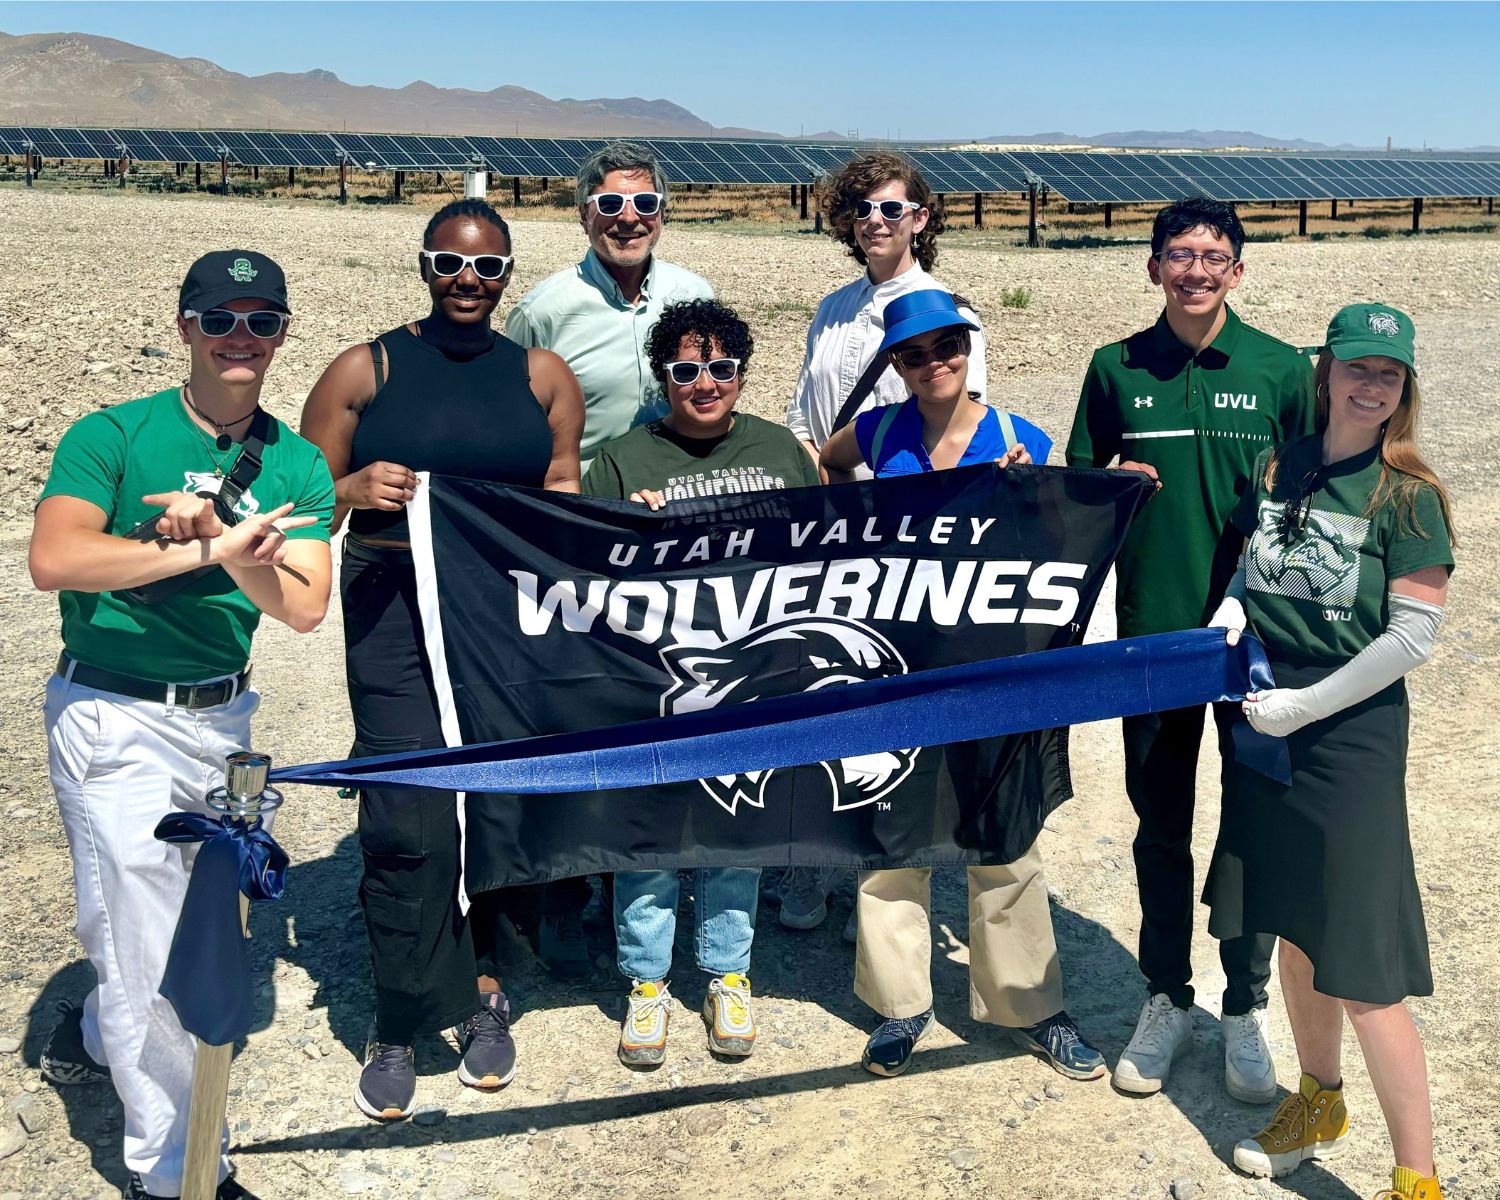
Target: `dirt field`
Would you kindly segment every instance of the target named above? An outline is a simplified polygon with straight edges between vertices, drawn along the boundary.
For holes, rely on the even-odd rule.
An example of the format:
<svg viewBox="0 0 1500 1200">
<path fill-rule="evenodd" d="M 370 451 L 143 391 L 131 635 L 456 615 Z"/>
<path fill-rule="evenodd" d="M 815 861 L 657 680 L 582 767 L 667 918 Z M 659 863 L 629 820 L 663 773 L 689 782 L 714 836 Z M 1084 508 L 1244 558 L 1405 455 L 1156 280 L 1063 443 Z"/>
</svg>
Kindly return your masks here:
<svg viewBox="0 0 1500 1200">
<path fill-rule="evenodd" d="M 254 914 L 261 1001 L 258 1027 L 234 1065 L 230 1117 L 242 1180 L 265 1200 L 362 1195 L 393 1200 L 632 1195 L 1134 1197 L 1300 1196 L 1328 1200 L 1367 1197 L 1388 1183 L 1389 1145 L 1351 1035 L 1346 1076 L 1356 1135 L 1335 1173 L 1308 1166 L 1281 1186 L 1248 1181 L 1227 1166 L 1232 1145 L 1270 1114 L 1226 1097 L 1216 1019 L 1221 973 L 1199 916 L 1196 1043 L 1161 1096 L 1142 1100 L 1061 1078 L 968 1019 L 960 876 L 938 878 L 934 974 L 939 1022 L 905 1077 L 883 1081 L 858 1067 L 872 1015 L 851 995 L 852 953 L 839 937 L 853 894 L 846 882 L 823 928 L 794 935 L 763 908 L 754 969 L 763 1037 L 753 1059 L 729 1067 L 709 1057 L 695 1012 L 703 985 L 682 969 L 669 1064 L 651 1076 L 628 1073 L 613 1056 L 624 989 L 610 969 L 568 986 L 534 970 L 510 981 L 522 1069 L 508 1090 L 488 1098 L 456 1084 L 453 1052 L 435 1037 L 419 1047 L 419 1118 L 388 1128 L 364 1120 L 349 1099 L 372 1005 L 356 882 L 353 804 L 325 790 L 296 789 L 277 828 L 295 863 L 285 901 Z M 58 650 L 56 601 L 33 591 L 23 565 L 29 513 L 59 433 L 83 413 L 176 383 L 186 370 L 171 318 L 181 271 L 203 249 L 248 244 L 286 264 L 297 321 L 268 383 L 267 405 L 294 421 L 303 395 L 337 349 L 426 311 L 414 261 L 425 213 L 399 208 L 276 205 L 217 199 L 35 193 L 0 188 L 0 596 L 3 856 L 0 860 L 0 1097 L 25 1110 L 29 1139 L 10 1115 L 1 1121 L 0 1178 L 0 1197 L 111 1197 L 122 1180 L 119 1109 L 108 1087 L 57 1091 L 40 1082 L 35 1064 L 59 999 L 82 999 L 92 974 L 75 941 L 67 848 L 47 782 L 40 708 L 43 683 Z M 1426 448 L 1457 497 L 1461 561 L 1435 660 L 1413 677 L 1412 827 L 1438 992 L 1414 1003 L 1430 1055 L 1440 1173 L 1458 1200 L 1500 1196 L 1500 1095 L 1492 1065 L 1500 889 L 1493 870 L 1500 726 L 1493 714 L 1500 635 L 1496 590 L 1500 444 L 1500 240 L 1474 237 L 1252 245 L 1237 303 L 1245 319 L 1293 342 L 1312 343 L 1341 303 L 1380 298 L 1411 311 L 1420 331 Z M 987 323 L 993 392 L 1061 438 L 1090 349 L 1151 322 L 1159 306 L 1139 247 L 1029 252 L 953 240 L 936 274 L 973 300 Z M 1075 800 L 1053 816 L 1043 837 L 1071 1011 L 1113 1062 L 1129 1036 L 1142 995 L 1133 959 L 1138 919 L 1118 734 L 1113 724 L 1079 728 L 1074 743 Z M 662 256 L 702 273 L 751 321 L 758 342 L 743 403 L 761 415 L 780 416 L 816 301 L 855 273 L 838 247 L 810 235 L 668 227 Z M 265 696 L 256 744 L 286 763 L 339 757 L 350 743 L 338 618 L 304 638 L 267 622 L 257 640 L 256 675 Z M 515 226 L 516 294 L 583 253 L 576 224 L 526 219 Z M 1196 847 L 1201 865 L 1215 836 L 1214 752 L 1205 746 Z M 1271 1026 L 1282 1085 L 1296 1083 L 1291 1036 L 1274 990 Z M 1027 307 L 1005 307 L 1003 290 L 1028 290 Z"/>
</svg>

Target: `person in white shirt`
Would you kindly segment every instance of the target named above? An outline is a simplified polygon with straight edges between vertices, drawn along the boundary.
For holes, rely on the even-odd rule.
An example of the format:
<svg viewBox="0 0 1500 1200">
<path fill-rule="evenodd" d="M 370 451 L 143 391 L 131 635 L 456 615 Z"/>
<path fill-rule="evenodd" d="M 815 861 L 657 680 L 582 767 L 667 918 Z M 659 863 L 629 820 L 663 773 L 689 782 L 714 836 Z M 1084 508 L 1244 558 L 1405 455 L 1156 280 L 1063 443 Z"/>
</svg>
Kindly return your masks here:
<svg viewBox="0 0 1500 1200">
<path fill-rule="evenodd" d="M 881 150 L 852 159 L 828 184 L 824 200 L 831 233 L 865 269 L 859 278 L 822 299 L 807 335 L 805 358 L 784 421 L 815 457 L 833 431 L 839 411 L 874 360 L 884 333 L 883 313 L 890 300 L 911 291 L 938 289 L 952 291 L 929 274 L 937 259 L 937 237 L 944 228 L 942 204 L 915 165 L 902 154 Z M 907 391 L 892 369 L 880 373 L 857 412 L 907 400 Z M 969 389 L 983 401 L 986 392 L 985 341 L 982 327 L 971 335 Z M 959 312 L 979 327 L 977 315 L 961 302 Z"/>
<path fill-rule="evenodd" d="M 906 401 L 910 393 L 893 368 L 874 366 L 885 330 L 883 314 L 889 301 L 913 291 L 948 288 L 929 274 L 937 259 L 937 238 L 944 228 L 943 205 L 913 162 L 897 152 L 877 151 L 854 158 L 829 180 L 823 199 L 830 232 L 865 270 L 860 277 L 822 299 L 807 334 L 805 356 L 784 421 L 816 461 L 849 397 L 864 384 L 865 398 L 847 418 L 850 422 L 860 412 Z M 796 929 L 814 929 L 826 919 L 828 893 L 844 872 L 837 868 L 798 868 L 787 870 L 779 889 L 781 925 Z M 986 401 L 985 336 L 978 315 L 960 298 L 958 312 L 972 324 L 968 389 L 977 400 Z M 829 482 L 873 477 L 863 464 L 850 475 L 827 471 Z M 852 912 L 843 934 L 849 942 L 855 941 L 855 919 Z M 872 383 L 863 379 L 867 371 L 878 371 Z"/>
</svg>

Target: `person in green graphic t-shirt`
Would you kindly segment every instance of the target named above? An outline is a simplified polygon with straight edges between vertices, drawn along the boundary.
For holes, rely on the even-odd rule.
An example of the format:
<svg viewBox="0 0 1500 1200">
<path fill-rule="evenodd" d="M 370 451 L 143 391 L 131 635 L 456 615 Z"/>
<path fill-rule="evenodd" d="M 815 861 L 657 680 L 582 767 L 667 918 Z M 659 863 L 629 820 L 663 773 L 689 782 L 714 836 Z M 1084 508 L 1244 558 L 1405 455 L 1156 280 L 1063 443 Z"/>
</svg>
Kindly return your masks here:
<svg viewBox="0 0 1500 1200">
<path fill-rule="evenodd" d="M 1358 304 L 1343 309 L 1332 319 L 1317 370 L 1317 433 L 1261 454 L 1232 522 L 1246 550 L 1211 625 L 1224 628 L 1231 643 L 1248 627 L 1264 642 L 1277 687 L 1248 697 L 1242 706 L 1255 730 L 1285 738 L 1292 771 L 1288 787 L 1235 762 L 1226 771 L 1223 819 L 1203 898 L 1212 906 L 1210 931 L 1221 938 L 1256 933 L 1280 937 L 1279 975 L 1303 1075 L 1265 1129 L 1234 1148 L 1235 1166 L 1257 1176 L 1285 1176 L 1307 1160 L 1333 1157 L 1344 1149 L 1349 1135 L 1339 1055 L 1345 1015 L 1353 1026 L 1393 1142 L 1396 1164 L 1388 1200 L 1442 1200 L 1434 1160 L 1424 1048 L 1404 999 L 1432 994 L 1432 973 L 1408 827 L 1405 792 L 1408 713 L 1404 674 L 1428 660 L 1442 616 L 1453 562 L 1451 514 L 1445 489 L 1416 446 L 1420 405 L 1411 319 L 1386 305 Z"/>
<path fill-rule="evenodd" d="M 649 362 L 667 395 L 670 411 L 664 418 L 636 428 L 601 448 L 583 482 L 582 494 L 630 500 L 656 509 L 684 499 L 821 485 L 815 463 L 788 429 L 734 409 L 754 344 L 749 329 L 734 311 L 713 300 L 695 300 L 668 306 L 648 337 Z M 665 1060 L 671 1000 L 668 984 L 679 900 L 677 871 L 621 871 L 614 874 L 613 907 L 619 972 L 633 983 L 617 1050 L 626 1066 L 657 1066 Z M 749 972 L 761 872 L 755 868 L 707 868 L 696 872 L 696 965 L 710 976 L 703 1010 L 712 1052 L 744 1057 L 753 1051 L 756 1034 Z"/>
<path fill-rule="evenodd" d="M 1117 561 L 1118 636 L 1127 637 L 1200 627 L 1233 571 L 1237 551 L 1225 528 L 1260 451 L 1312 430 L 1311 363 L 1301 352 L 1243 323 L 1226 301 L 1243 277 L 1244 230 L 1233 206 L 1198 196 L 1178 201 L 1156 214 L 1147 275 L 1163 291 L 1164 309 L 1155 326 L 1095 351 L 1087 371 L 1066 452 L 1067 465 L 1140 470 L 1158 481 L 1158 492 L 1133 523 Z M 1196 768 L 1205 710 L 1200 706 L 1123 719 L 1126 789 L 1139 821 L 1133 848 L 1142 918 L 1138 957 L 1148 990 L 1135 1031 L 1113 1074 L 1116 1086 L 1133 1094 L 1160 1091 L 1177 1052 L 1191 1045 L 1193 890 L 1191 843 Z M 1272 939 L 1248 937 L 1220 943 L 1220 958 L 1227 980 L 1222 1002 L 1226 1087 L 1237 1100 L 1261 1104 L 1275 1097 L 1276 1079 L 1266 1039 L 1265 1006 Z"/>
<path fill-rule="evenodd" d="M 81 1007 L 69 1006 L 40 1055 L 42 1075 L 56 1085 L 112 1082 L 124 1108 L 125 1200 L 181 1194 L 195 1043 L 159 990 L 196 850 L 155 840 L 156 822 L 175 809 L 207 813 L 204 795 L 224 782 L 225 757 L 250 745 L 250 721 L 260 702 L 247 668 L 251 638 L 263 613 L 303 633 L 322 621 L 330 593 L 329 527 L 335 503 L 333 482 L 321 453 L 259 407 L 264 377 L 291 320 L 285 280 L 278 264 L 251 250 L 208 253 L 191 266 L 179 295 L 177 329 L 191 356 L 189 377 L 182 386 L 86 415 L 63 434 L 35 514 L 28 566 L 38 589 L 60 592 L 63 652 L 45 690 L 49 768 L 73 862 L 80 938 L 99 980 Z M 217 1200 L 254 1200 L 221 1162 Z"/>
</svg>

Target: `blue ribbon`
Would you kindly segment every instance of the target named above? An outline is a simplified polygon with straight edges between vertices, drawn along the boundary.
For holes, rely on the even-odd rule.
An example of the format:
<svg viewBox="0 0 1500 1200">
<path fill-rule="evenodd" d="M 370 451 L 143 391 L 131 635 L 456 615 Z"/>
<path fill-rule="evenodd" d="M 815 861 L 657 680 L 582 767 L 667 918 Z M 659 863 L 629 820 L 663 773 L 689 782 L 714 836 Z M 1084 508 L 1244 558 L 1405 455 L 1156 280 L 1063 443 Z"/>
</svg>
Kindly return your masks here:
<svg viewBox="0 0 1500 1200">
<path fill-rule="evenodd" d="M 162 818 L 154 829 L 156 839 L 176 843 L 204 843 L 196 856 L 159 992 L 171 1003 L 183 1027 L 209 1045 L 223 1045 L 247 1036 L 252 1022 L 252 987 L 248 944 L 243 933 L 237 894 L 256 901 L 278 900 L 283 895 L 289 858 L 257 818 L 250 824 L 228 815 L 217 817 L 195 812 L 174 812 Z"/>
<path fill-rule="evenodd" d="M 1275 686 L 1261 644 L 1248 635 L 1229 648 L 1220 629 L 1197 629 L 1072 647 L 917 672 L 839 687 L 592 730 L 274 769 L 272 781 L 356 787 L 367 785 L 516 794 L 590 791 L 673 783 L 921 746 L 932 746 L 1235 699 Z M 1290 780 L 1284 742 L 1255 733 L 1246 727 L 1234 737 L 1239 760 L 1284 783 Z"/>
</svg>

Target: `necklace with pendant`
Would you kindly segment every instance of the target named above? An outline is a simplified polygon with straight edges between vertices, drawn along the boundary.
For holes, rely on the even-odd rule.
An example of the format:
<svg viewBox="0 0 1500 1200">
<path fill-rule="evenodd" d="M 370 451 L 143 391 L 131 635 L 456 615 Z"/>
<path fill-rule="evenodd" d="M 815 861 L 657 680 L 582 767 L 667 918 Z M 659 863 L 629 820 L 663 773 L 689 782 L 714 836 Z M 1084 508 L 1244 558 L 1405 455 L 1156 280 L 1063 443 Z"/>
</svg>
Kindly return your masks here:
<svg viewBox="0 0 1500 1200">
<path fill-rule="evenodd" d="M 220 452 L 229 451 L 235 443 L 227 431 L 250 420 L 259 408 L 258 404 L 246 415 L 226 423 L 218 421 L 201 410 L 192 399 L 188 383 L 184 381 L 181 391 L 183 398 L 193 413 L 214 427 L 217 432 L 214 444 Z"/>
</svg>

